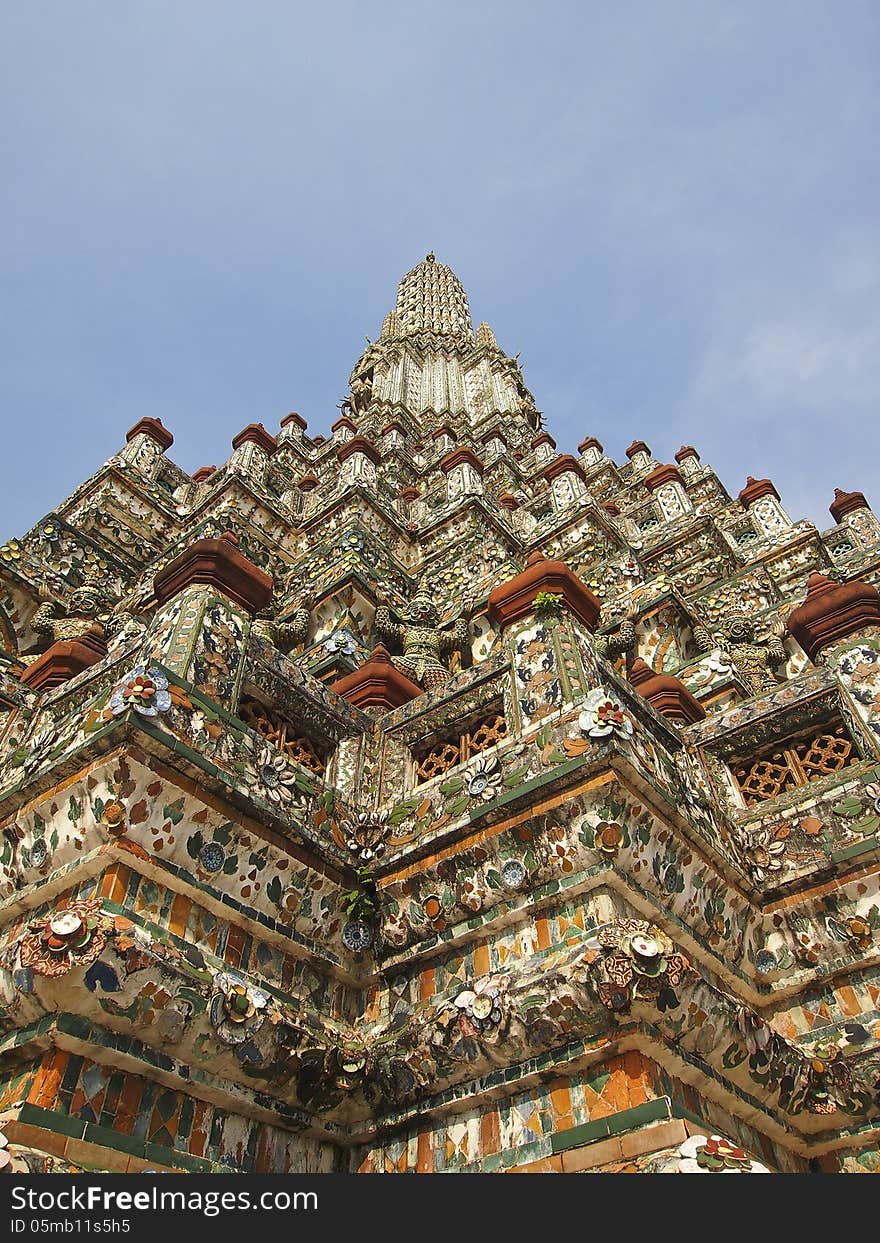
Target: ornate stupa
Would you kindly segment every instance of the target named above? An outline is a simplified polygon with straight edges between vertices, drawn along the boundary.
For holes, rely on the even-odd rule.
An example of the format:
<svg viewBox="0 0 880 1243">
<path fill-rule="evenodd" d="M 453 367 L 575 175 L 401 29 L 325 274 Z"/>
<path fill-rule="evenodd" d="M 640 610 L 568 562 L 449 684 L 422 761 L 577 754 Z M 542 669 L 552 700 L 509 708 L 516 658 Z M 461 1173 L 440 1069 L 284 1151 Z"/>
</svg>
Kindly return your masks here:
<svg viewBox="0 0 880 1243">
<path fill-rule="evenodd" d="M 311 436 L 300 414 L 242 429 L 226 462 L 187 474 L 169 456 L 174 436 L 156 418 L 141 419 L 117 452 L 53 512 L 0 547 L 0 974 L 3 1078 L 0 1117 L 8 1169 L 288 1172 L 537 1171 L 825 1172 L 875 1170 L 880 1119 L 880 757 L 880 526 L 861 491 L 836 491 L 829 530 L 790 517 L 770 479 L 753 478 L 734 496 L 694 448 L 633 443 L 619 464 L 587 430 L 576 455 L 559 454 L 518 365 L 472 317 L 460 280 L 431 253 L 401 280 L 395 306 L 355 367 L 331 434 Z"/>
</svg>

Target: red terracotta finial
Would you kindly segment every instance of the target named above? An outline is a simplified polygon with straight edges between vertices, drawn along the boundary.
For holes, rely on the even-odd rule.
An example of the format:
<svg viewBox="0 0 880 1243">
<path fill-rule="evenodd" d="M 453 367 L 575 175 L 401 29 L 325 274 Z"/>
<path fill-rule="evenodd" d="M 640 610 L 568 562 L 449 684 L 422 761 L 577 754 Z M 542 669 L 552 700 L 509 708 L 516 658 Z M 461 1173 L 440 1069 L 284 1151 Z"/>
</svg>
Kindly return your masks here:
<svg viewBox="0 0 880 1243">
<path fill-rule="evenodd" d="M 301 430 L 305 430 L 308 425 L 306 420 L 296 411 L 291 411 L 285 417 L 281 419 L 280 424 L 282 428 L 292 424 L 299 427 Z"/>
<path fill-rule="evenodd" d="M 706 714 L 702 706 L 678 678 L 671 675 L 660 674 L 651 669 L 644 660 L 636 657 L 628 674 L 629 681 L 659 714 L 682 726 L 689 725 L 704 718 Z"/>
<path fill-rule="evenodd" d="M 361 435 L 354 435 L 351 439 L 339 445 L 336 450 L 336 455 L 341 464 L 356 454 L 360 454 L 377 466 L 382 460 L 382 455 L 373 443 Z"/>
<path fill-rule="evenodd" d="M 670 464 L 663 464 L 658 466 L 642 479 L 643 484 L 649 491 L 654 492 L 666 483 L 676 482 L 684 486 L 684 481 L 680 472 L 677 467 Z"/>
<path fill-rule="evenodd" d="M 55 688 L 102 659 L 108 653 L 103 637 L 103 627 L 93 624 L 89 631 L 76 639 L 56 641 L 20 674 L 20 681 L 34 691 L 43 692 Z"/>
<path fill-rule="evenodd" d="M 252 423 L 243 428 L 232 440 L 232 448 L 236 449 L 247 443 L 253 443 L 269 456 L 273 455 L 277 448 L 277 443 L 275 439 L 265 428 L 261 423 Z"/>
<path fill-rule="evenodd" d="M 738 493 L 738 499 L 744 508 L 748 508 L 756 501 L 766 496 L 772 496 L 779 500 L 779 494 L 771 479 L 757 479 L 748 475 L 745 487 Z"/>
<path fill-rule="evenodd" d="M 445 456 L 439 463 L 439 468 L 443 473 L 448 475 L 450 471 L 461 465 L 469 465 L 482 477 L 484 473 L 484 466 L 482 462 L 472 450 L 466 446 L 460 446 Z"/>
<path fill-rule="evenodd" d="M 654 672 L 641 657 L 636 657 L 629 671 L 628 679 L 632 685 L 637 686 L 654 677 Z"/>
<path fill-rule="evenodd" d="M 204 466 L 195 471 L 191 478 L 194 483 L 200 483 L 204 482 L 216 472 L 216 466 L 212 465 L 210 466 Z"/>
<path fill-rule="evenodd" d="M 126 441 L 130 442 L 138 435 L 145 435 L 158 444 L 163 452 L 173 444 L 174 438 L 172 433 L 164 426 L 159 418 L 145 417 L 130 428 L 126 435 Z"/>
<path fill-rule="evenodd" d="M 498 497 L 498 504 L 510 512 L 520 507 L 519 503 L 514 495 L 508 492 L 503 492 Z"/>
<path fill-rule="evenodd" d="M 524 570 L 513 578 L 496 586 L 488 597 L 488 614 L 501 630 L 520 619 L 534 615 L 536 596 L 540 591 L 562 596 L 567 612 L 590 631 L 594 631 L 601 609 L 600 602 L 583 582 L 563 562 L 545 557 L 538 549 L 529 556 Z"/>
<path fill-rule="evenodd" d="M 330 689 L 353 704 L 361 708 L 376 707 L 388 710 L 397 707 L 423 693 L 422 688 L 410 681 L 393 663 L 386 647 L 380 643 L 372 649 L 369 659 L 356 670 L 332 683 Z"/>
<path fill-rule="evenodd" d="M 851 492 L 846 492 L 836 487 L 834 500 L 829 507 L 830 512 L 836 523 L 841 523 L 846 515 L 857 510 L 869 508 L 867 501 L 863 493 L 857 491 Z"/>
<path fill-rule="evenodd" d="M 551 482 L 564 473 L 572 473 L 576 475 L 583 481 L 586 477 L 583 469 L 577 459 L 570 455 L 559 455 L 548 463 L 544 470 L 545 477 Z"/>
<path fill-rule="evenodd" d="M 808 578 L 806 596 L 803 602 L 788 618 L 787 628 L 813 662 L 823 649 L 865 629 L 880 626 L 880 593 L 868 584 L 858 580 L 843 583 L 837 582 L 814 570 Z"/>
<path fill-rule="evenodd" d="M 161 606 L 188 587 L 194 585 L 211 585 L 253 615 L 260 611 L 271 599 L 273 588 L 272 578 L 247 558 L 238 547 L 238 539 L 232 531 L 226 531 L 220 537 L 199 539 L 186 548 L 156 574 L 154 580 L 154 591 L 157 602 Z"/>
</svg>

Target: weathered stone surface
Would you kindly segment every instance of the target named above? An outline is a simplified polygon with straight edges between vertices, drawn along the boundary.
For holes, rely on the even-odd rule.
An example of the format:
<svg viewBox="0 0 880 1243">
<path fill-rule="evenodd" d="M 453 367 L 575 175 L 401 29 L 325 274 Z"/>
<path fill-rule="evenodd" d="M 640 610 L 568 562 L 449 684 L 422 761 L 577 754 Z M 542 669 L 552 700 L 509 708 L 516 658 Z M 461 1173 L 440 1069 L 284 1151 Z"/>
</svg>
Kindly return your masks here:
<svg viewBox="0 0 880 1243">
<path fill-rule="evenodd" d="M 402 278 L 395 304 L 355 365 L 329 434 L 309 435 L 302 416 L 287 414 L 277 437 L 255 422 L 236 435 L 229 461 L 188 474 L 166 456 L 172 435 L 153 419 L 135 425 L 120 452 L 31 530 L 0 545 L 0 991 L 7 1053 L 0 1082 L 0 1165 L 19 1173 L 140 1170 L 276 1172 L 795 1172 L 875 1169 L 880 1110 L 880 780 L 876 744 L 880 718 L 880 530 L 861 493 L 836 493 L 829 532 L 789 519 L 770 480 L 750 479 L 738 503 L 690 445 L 659 465 L 639 440 L 615 463 L 594 436 L 580 441 L 581 461 L 557 451 L 519 366 L 485 323 L 474 328 L 462 283 L 432 253 Z"/>
</svg>

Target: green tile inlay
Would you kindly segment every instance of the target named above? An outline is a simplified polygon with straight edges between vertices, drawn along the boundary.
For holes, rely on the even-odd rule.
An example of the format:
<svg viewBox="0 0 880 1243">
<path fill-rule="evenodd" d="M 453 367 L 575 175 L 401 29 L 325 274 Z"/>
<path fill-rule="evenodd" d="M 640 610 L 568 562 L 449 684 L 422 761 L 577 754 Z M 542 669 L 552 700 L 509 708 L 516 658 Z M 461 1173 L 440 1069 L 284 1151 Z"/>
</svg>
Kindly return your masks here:
<svg viewBox="0 0 880 1243">
<path fill-rule="evenodd" d="M 666 1120 L 673 1115 L 668 1097 L 662 1097 L 609 1116 L 556 1133 L 552 1137 L 551 1152 L 555 1154 L 613 1135 L 627 1132 L 655 1121 Z"/>
<path fill-rule="evenodd" d="M 558 765 L 548 773 L 544 773 L 506 792 L 495 799 L 471 811 L 468 818 L 472 822 L 482 820 L 487 811 L 502 807 L 513 800 L 518 799 L 564 777 L 585 765 L 585 757 L 579 757 Z"/>
<path fill-rule="evenodd" d="M 88 1124 L 83 1119 L 49 1110 L 26 1103 L 19 1111 L 18 1120 L 23 1123 L 69 1136 L 81 1139 Z"/>
<path fill-rule="evenodd" d="M 84 1139 L 89 1142 L 139 1157 L 144 1157 L 144 1142 L 133 1136 L 120 1133 L 107 1126 L 89 1123 L 85 1129 Z"/>
<path fill-rule="evenodd" d="M 841 862 L 871 851 L 876 851 L 880 842 L 876 836 L 871 836 L 831 853 L 831 860 L 834 862 Z"/>
</svg>

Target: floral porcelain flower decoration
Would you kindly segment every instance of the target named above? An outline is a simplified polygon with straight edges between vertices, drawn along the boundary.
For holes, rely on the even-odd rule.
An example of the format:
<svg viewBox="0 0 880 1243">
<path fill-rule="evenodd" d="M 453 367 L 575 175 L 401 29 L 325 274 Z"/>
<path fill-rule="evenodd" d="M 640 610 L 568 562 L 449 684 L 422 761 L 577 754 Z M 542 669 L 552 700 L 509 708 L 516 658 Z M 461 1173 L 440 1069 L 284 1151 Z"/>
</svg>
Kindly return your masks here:
<svg viewBox="0 0 880 1243">
<path fill-rule="evenodd" d="M 741 840 L 743 853 L 753 880 L 760 885 L 767 879 L 769 874 L 781 871 L 785 863 L 785 838 L 773 836 L 780 830 L 763 827 L 743 836 Z"/>
<path fill-rule="evenodd" d="M 853 949 L 862 952 L 869 950 L 872 946 L 874 938 L 874 929 L 868 920 L 860 916 L 851 916 L 843 921 L 843 927 Z"/>
<path fill-rule="evenodd" d="M 504 1018 L 504 1006 L 500 988 L 488 978 L 476 982 L 472 988 L 462 990 L 454 999 L 454 1005 L 459 1013 L 459 1025 L 464 1034 L 471 1035 L 484 1031 L 488 1032 L 500 1026 Z"/>
<path fill-rule="evenodd" d="M 503 776 L 500 764 L 496 756 L 490 757 L 479 757 L 469 774 L 465 779 L 467 792 L 471 799 L 487 802 L 495 798 L 501 788 Z"/>
<path fill-rule="evenodd" d="M 376 811 L 359 812 L 345 822 L 343 827 L 346 848 L 364 864 L 368 864 L 384 853 L 387 840 L 390 834 L 389 810 L 374 810 Z"/>
<path fill-rule="evenodd" d="M 229 1045 L 241 1044 L 255 1035 L 264 1022 L 268 1000 L 267 994 L 230 973 L 218 973 L 214 980 L 216 991 L 210 1003 L 210 1018 L 219 1039 Z"/>
<path fill-rule="evenodd" d="M 30 968 L 35 974 L 53 978 L 63 976 L 75 967 L 89 965 L 100 955 L 113 931 L 113 920 L 102 914 L 100 898 L 76 901 L 29 925 L 29 932 L 22 940 L 20 948 L 20 960 L 22 968 Z"/>
<path fill-rule="evenodd" d="M 119 836 L 124 834 L 127 823 L 127 811 L 125 805 L 118 800 L 112 799 L 104 804 L 101 820 L 112 836 Z"/>
<path fill-rule="evenodd" d="M 348 656 L 354 656 L 357 652 L 357 644 L 353 636 L 345 629 L 340 629 L 332 634 L 329 638 L 325 640 L 324 647 L 328 653 L 336 653 Z"/>
<path fill-rule="evenodd" d="M 292 805 L 296 797 L 296 773 L 282 751 L 270 745 L 264 745 L 258 752 L 253 762 L 248 765 L 248 773 L 257 789 L 257 793 L 282 811 Z"/>
<path fill-rule="evenodd" d="M 746 1150 L 719 1135 L 692 1135 L 679 1146 L 676 1157 L 662 1165 L 659 1173 L 770 1173 L 766 1166 L 750 1158 Z"/>
<path fill-rule="evenodd" d="M 624 839 L 624 831 L 620 823 L 601 821 L 594 828 L 594 842 L 595 848 L 608 857 L 615 857 Z"/>
<path fill-rule="evenodd" d="M 583 735 L 596 738 L 606 737 L 613 734 L 623 737 L 630 737 L 633 732 L 632 721 L 619 702 L 614 699 L 602 688 L 597 688 L 584 699 L 578 719 L 578 727 Z"/>
<path fill-rule="evenodd" d="M 59 731 L 53 727 L 47 727 L 37 732 L 31 740 L 23 764 L 23 770 L 28 773 L 40 766 L 48 757 L 59 737 Z"/>
<path fill-rule="evenodd" d="M 132 670 L 112 693 L 109 702 L 109 708 L 114 716 L 120 715 L 129 708 L 144 716 L 153 717 L 168 710 L 172 702 L 167 676 L 155 667 L 146 668 L 142 665 Z"/>
<path fill-rule="evenodd" d="M 650 999 L 662 1011 L 675 1008 L 681 1003 L 674 990 L 685 976 L 693 972 L 688 959 L 675 949 L 671 941 L 661 929 L 645 920 L 621 918 L 599 931 L 598 940 L 604 954 L 596 964 L 598 996 L 607 1008 L 617 1012 L 626 1011 L 634 999 Z"/>
<path fill-rule="evenodd" d="M 22 556 L 22 550 L 19 541 L 15 539 L 11 539 L 4 544 L 0 549 L 0 559 L 6 562 L 14 562 L 20 560 Z"/>
</svg>

